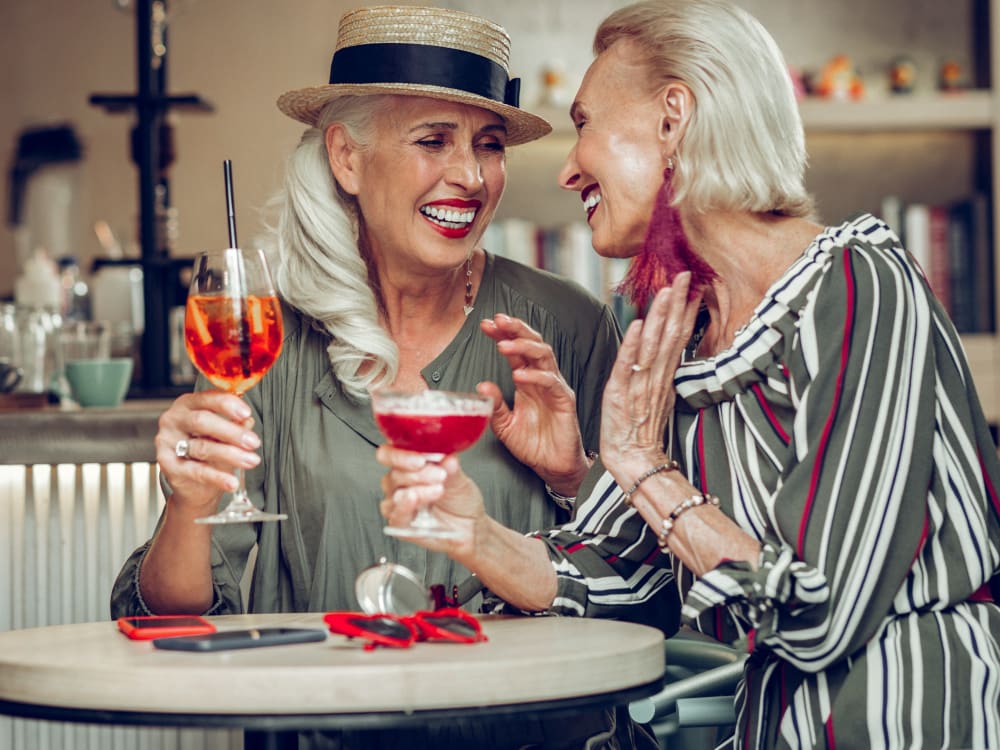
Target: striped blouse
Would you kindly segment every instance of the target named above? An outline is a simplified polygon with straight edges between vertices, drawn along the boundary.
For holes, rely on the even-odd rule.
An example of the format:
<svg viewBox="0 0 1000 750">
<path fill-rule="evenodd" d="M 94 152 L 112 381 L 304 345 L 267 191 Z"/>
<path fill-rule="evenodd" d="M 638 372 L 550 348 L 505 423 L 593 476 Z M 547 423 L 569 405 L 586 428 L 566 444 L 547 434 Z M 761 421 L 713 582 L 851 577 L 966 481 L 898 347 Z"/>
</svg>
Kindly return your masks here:
<svg viewBox="0 0 1000 750">
<path fill-rule="evenodd" d="M 1000 463 L 978 401 L 958 335 L 915 262 L 884 223 L 864 214 L 838 227 L 826 229 L 772 287 L 730 349 L 710 358 L 683 362 L 674 377 L 678 396 L 672 433 L 673 449 L 687 476 L 699 489 L 719 496 L 723 512 L 763 545 L 759 568 L 727 561 L 697 580 L 679 561 L 659 552 L 653 531 L 622 500 L 622 493 L 609 474 L 593 471 L 572 523 L 544 534 L 560 582 L 553 611 L 564 614 L 619 616 L 648 600 L 676 575 L 685 623 L 724 642 L 745 641 L 752 653 L 737 698 L 738 722 L 732 748 L 891 747 L 1000 748 L 1000 607 L 988 601 L 988 582 L 1000 565 Z"/>
</svg>

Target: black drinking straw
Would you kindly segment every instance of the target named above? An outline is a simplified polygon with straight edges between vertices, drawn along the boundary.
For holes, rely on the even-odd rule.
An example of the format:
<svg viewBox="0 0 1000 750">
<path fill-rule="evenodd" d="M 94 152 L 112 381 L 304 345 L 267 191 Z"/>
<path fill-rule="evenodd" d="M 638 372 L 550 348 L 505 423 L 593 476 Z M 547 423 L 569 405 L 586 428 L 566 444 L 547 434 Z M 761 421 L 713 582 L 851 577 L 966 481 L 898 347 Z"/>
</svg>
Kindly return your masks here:
<svg viewBox="0 0 1000 750">
<path fill-rule="evenodd" d="M 226 196 L 226 202 L 228 222 L 228 230 L 230 247 L 234 248 L 238 248 L 236 230 L 234 204 L 231 160 L 226 159 L 223 164 L 224 168 L 224 176 Z"/>
<path fill-rule="evenodd" d="M 240 345 L 241 363 L 244 377 L 251 377 L 251 355 L 250 336 L 245 285 L 246 279 L 242 256 L 237 252 L 237 260 L 239 271 L 239 284 L 238 297 L 240 305 Z M 233 192 L 232 169 L 231 161 L 227 159 L 223 162 L 228 224 L 229 243 L 231 248 L 238 248 L 236 230 Z"/>
</svg>

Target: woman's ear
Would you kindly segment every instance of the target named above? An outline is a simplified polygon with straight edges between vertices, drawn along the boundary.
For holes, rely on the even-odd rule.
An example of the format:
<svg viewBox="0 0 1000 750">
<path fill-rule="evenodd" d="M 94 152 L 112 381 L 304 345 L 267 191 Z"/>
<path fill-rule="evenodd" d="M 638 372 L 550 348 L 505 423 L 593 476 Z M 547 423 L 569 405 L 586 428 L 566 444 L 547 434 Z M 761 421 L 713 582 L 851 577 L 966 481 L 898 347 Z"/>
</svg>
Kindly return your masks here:
<svg viewBox="0 0 1000 750">
<path fill-rule="evenodd" d="M 661 120 L 660 135 L 661 140 L 673 150 L 683 134 L 690 116 L 693 100 L 690 90 L 684 85 L 678 82 L 673 82 L 664 87 L 659 96 L 662 114 Z"/>
<path fill-rule="evenodd" d="M 359 195 L 361 178 L 360 171 L 360 153 L 344 126 L 339 123 L 334 123 L 328 127 L 325 133 L 325 143 L 330 167 L 335 180 L 345 192 L 351 195 Z"/>
</svg>

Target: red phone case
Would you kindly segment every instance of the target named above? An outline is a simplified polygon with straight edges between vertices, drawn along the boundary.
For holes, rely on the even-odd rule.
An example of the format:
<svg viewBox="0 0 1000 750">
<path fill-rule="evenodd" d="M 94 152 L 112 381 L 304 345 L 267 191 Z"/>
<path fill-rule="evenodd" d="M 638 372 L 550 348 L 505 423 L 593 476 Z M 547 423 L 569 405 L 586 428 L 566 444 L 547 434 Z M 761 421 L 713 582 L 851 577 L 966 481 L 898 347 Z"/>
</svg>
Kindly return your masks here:
<svg viewBox="0 0 1000 750">
<path fill-rule="evenodd" d="M 195 615 L 154 615 L 152 616 L 122 617 L 117 620 L 118 628 L 129 638 L 135 640 L 149 640 L 160 638 L 211 633 L 216 631 L 215 626 L 203 617 Z"/>
</svg>

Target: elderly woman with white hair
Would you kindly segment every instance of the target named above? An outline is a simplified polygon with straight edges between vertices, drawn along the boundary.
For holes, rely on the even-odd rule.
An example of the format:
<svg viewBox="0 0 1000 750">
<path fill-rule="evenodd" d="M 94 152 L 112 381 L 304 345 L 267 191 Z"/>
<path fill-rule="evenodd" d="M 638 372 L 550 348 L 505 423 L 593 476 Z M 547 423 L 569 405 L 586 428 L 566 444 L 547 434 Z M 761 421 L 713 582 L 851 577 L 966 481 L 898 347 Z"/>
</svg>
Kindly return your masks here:
<svg viewBox="0 0 1000 750">
<path fill-rule="evenodd" d="M 586 469 L 586 452 L 597 450 L 601 393 L 621 336 L 610 309 L 569 280 L 491 254 L 480 242 L 506 187 L 506 149 L 548 134 L 548 123 L 518 107 L 517 82 L 508 73 L 509 37 L 499 25 L 473 15 L 435 8 L 378 6 L 343 15 L 328 84 L 290 91 L 278 98 L 279 110 L 309 126 L 289 162 L 277 235 L 277 287 L 286 310 L 284 347 L 276 364 L 244 400 L 204 386 L 177 399 L 161 417 L 155 446 L 169 498 L 154 536 L 127 559 L 112 593 L 112 615 L 358 610 L 354 584 L 360 572 L 385 557 L 449 592 L 470 574 L 453 560 L 387 536 L 379 510 L 381 472 L 374 451 L 384 440 L 376 425 L 369 396 L 372 389 L 481 391 L 494 398 L 493 429 L 464 454 L 471 475 L 491 493 L 490 513 L 523 533 L 553 525 L 566 511 L 560 505 Z M 544 362 L 571 384 L 559 439 L 550 442 L 564 458 L 540 468 L 529 458 L 538 436 L 522 424 L 525 404 L 540 400 L 550 381 L 531 379 Z M 250 498 L 266 511 L 288 514 L 280 523 L 198 526 L 193 521 L 212 512 L 231 486 L 234 467 L 246 469 Z M 492 746 L 490 728 L 460 734 L 460 746 Z M 424 739 L 427 747 L 448 746 L 448 734 Z M 249 603 L 241 601 L 241 580 L 249 576 Z M 530 729 L 518 735 L 520 745 L 534 742 Z M 409 735 L 401 745 L 414 747 L 421 739 Z M 483 600 L 477 595 L 464 606 L 474 609 Z"/>
<path fill-rule="evenodd" d="M 803 182 L 806 154 L 802 127 L 785 61 L 772 38 L 754 18 L 728 0 L 647 0 L 613 12 L 595 36 L 595 56 L 570 111 L 579 136 L 559 177 L 564 188 L 579 192 L 600 255 L 634 258 L 627 286 L 649 313 L 629 327 L 604 395 L 599 463 L 581 485 L 573 522 L 526 538 L 491 519 L 481 500 L 490 494 L 463 473 L 457 455 L 431 467 L 420 455 L 381 447 L 379 457 L 389 467 L 383 511 L 391 523 L 402 524 L 423 504 L 464 536 L 459 541 L 421 542 L 466 564 L 495 592 L 519 609 L 590 616 L 624 612 L 676 578 L 685 623 L 705 634 L 751 651 L 736 698 L 737 724 L 725 747 L 780 748 L 1000 748 L 1000 610 L 994 600 L 1000 559 L 1000 465 L 957 333 L 914 260 L 885 222 L 864 213 L 832 226 L 816 224 Z"/>
</svg>

